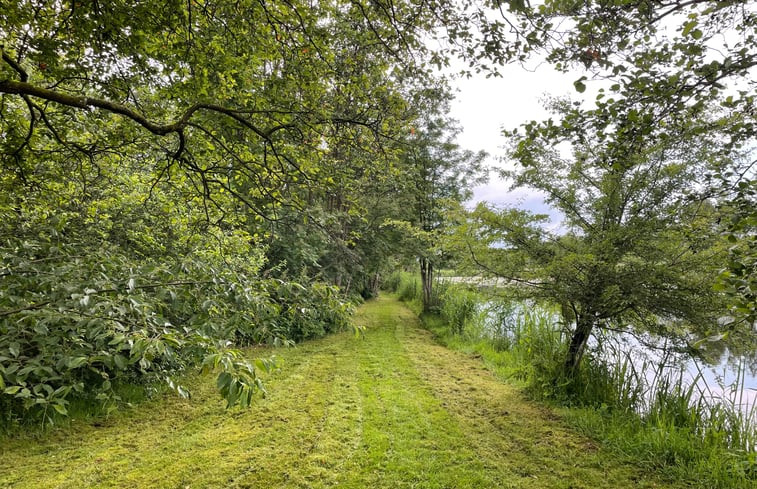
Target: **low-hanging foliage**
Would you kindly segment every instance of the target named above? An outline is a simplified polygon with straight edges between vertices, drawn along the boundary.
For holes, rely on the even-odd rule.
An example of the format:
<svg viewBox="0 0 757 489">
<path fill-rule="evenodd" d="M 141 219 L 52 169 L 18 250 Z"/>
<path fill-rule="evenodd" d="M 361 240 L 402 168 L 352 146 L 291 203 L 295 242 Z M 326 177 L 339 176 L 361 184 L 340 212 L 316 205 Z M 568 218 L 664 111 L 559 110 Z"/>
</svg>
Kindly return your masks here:
<svg viewBox="0 0 757 489">
<path fill-rule="evenodd" d="M 0 247 L 0 371 L 0 408 L 6 424 L 22 417 L 52 422 L 56 416 L 65 416 L 71 399 L 112 406 L 119 400 L 117 384 L 132 383 L 148 386 L 162 383 L 185 397 L 190 393 L 174 379 L 178 374 L 193 366 L 219 371 L 218 387 L 229 406 L 248 405 L 254 393 L 264 389 L 256 370 L 269 370 L 275 365 L 273 359 L 248 360 L 237 347 L 262 343 L 283 344 L 325 334 L 346 327 L 351 309 L 334 287 L 317 283 L 306 285 L 256 277 L 262 260 L 249 253 L 242 264 L 211 257 L 205 249 L 181 258 L 156 260 L 135 259 L 107 242 L 96 248 L 48 239 L 7 239 Z M 226 245 L 234 245 L 235 236 L 226 236 Z"/>
<path fill-rule="evenodd" d="M 36 169 L 43 176 L 29 192 L 18 192 L 19 182 L 8 172 L 0 173 L 0 320 L 0 429 L 31 421 L 52 422 L 73 412 L 103 413 L 134 397 L 133 387 L 151 392 L 167 387 L 185 397 L 190 394 L 180 381 L 182 374 L 195 367 L 218 372 L 218 388 L 229 406 L 248 405 L 254 393 L 264 390 L 257 372 L 275 367 L 273 359 L 252 360 L 238 348 L 265 343 L 282 345 L 345 328 L 352 307 L 335 287 L 306 278 L 299 283 L 265 274 L 266 250 L 255 238 L 254 221 L 244 214 L 229 216 L 207 207 L 202 198 L 192 193 L 190 182 L 176 174 L 169 182 L 158 182 L 148 169 L 135 162 L 126 164 L 117 159 L 103 159 L 80 165 L 78 174 L 50 161 Z M 217 204 L 233 205 L 231 197 L 221 194 L 214 197 Z M 87 186 L 80 185 L 77 179 L 86 177 Z"/>
</svg>

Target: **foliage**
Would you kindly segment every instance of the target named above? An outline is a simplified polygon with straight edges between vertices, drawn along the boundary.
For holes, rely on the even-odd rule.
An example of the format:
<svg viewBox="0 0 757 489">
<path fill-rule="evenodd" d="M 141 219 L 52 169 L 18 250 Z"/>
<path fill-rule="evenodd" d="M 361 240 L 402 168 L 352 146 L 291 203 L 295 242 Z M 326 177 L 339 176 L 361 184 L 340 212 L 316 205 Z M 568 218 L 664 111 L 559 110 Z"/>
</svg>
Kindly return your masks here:
<svg viewBox="0 0 757 489">
<path fill-rule="evenodd" d="M 516 160 L 532 168 L 560 170 L 543 155 L 542 148 L 557 147 L 565 143 L 573 147 L 575 164 L 562 168 L 562 172 L 584 173 L 585 178 L 571 178 L 590 188 L 603 181 L 590 171 L 599 165 L 627 176 L 628 170 L 646 172 L 643 160 L 658 158 L 686 142 L 707 142 L 694 151 L 700 160 L 715 163 L 707 170 L 712 178 L 700 173 L 700 195 L 714 197 L 727 233 L 735 245 L 719 286 L 732 299 L 735 319 L 731 329 L 738 337 L 753 321 L 750 280 L 754 253 L 748 228 L 754 208 L 750 190 L 754 177 L 750 153 L 755 143 L 754 78 L 757 55 L 755 40 L 757 13 L 750 2 L 699 1 L 695 2 L 590 1 L 579 3 L 554 0 L 533 6 L 512 1 L 509 12 L 502 12 L 518 39 L 525 42 L 524 55 L 539 52 L 560 71 L 581 70 L 583 75 L 573 83 L 577 93 L 596 93 L 593 103 L 560 103 L 559 118 L 525 124 L 517 140 Z M 561 210 L 571 209 L 576 192 L 558 193 L 535 185 L 546 192 Z M 595 194 L 597 205 L 606 205 L 613 192 Z M 569 226 L 585 229 L 586 225 L 569 216 Z M 625 198 L 622 192 L 614 198 Z"/>
<path fill-rule="evenodd" d="M 392 292 L 397 292 L 398 290 L 404 274 L 398 271 L 395 271 L 383 280 L 382 289 Z"/>
<path fill-rule="evenodd" d="M 475 297 L 475 293 L 471 291 L 457 287 L 447 287 L 442 293 L 440 299 L 441 304 L 440 313 L 451 329 L 453 334 L 462 335 L 470 328 L 470 323 L 474 321 L 478 313 Z"/>
<path fill-rule="evenodd" d="M 380 227 L 397 206 L 374 204 L 388 194 L 396 195 L 398 140 L 414 122 L 431 86 L 441 85 L 424 66 L 427 51 L 421 37 L 438 20 L 428 7 L 417 12 L 412 2 L 396 2 L 390 11 L 372 2 L 164 2 L 49 2 L 26 0 L 10 5 L 0 14 L 0 252 L 0 406 L 7 417 L 64 415 L 71 399 L 111 403 L 124 383 L 164 383 L 185 395 L 175 376 L 194 365 L 221 370 L 217 384 L 229 405 L 249 404 L 252 393 L 262 388 L 254 367 L 235 347 L 261 343 L 289 343 L 345 328 L 351 307 L 345 295 L 374 295 L 397 233 Z"/>
<path fill-rule="evenodd" d="M 573 84 L 578 92 L 584 92 L 592 84 L 599 85 L 594 106 L 577 104 L 566 114 L 564 125 L 548 121 L 530 124 L 528 131 L 547 132 L 551 138 L 571 141 L 579 145 L 585 139 L 582 133 L 597 134 L 602 145 L 617 155 L 645 140 L 656 146 L 683 130 L 701 134 L 726 133 L 721 144 L 711 148 L 712 154 L 724 154 L 753 140 L 755 127 L 754 115 L 750 109 L 754 104 L 753 81 L 749 79 L 757 62 L 754 27 L 757 22 L 757 11 L 745 0 L 730 2 L 708 1 L 695 2 L 593 1 L 574 3 L 549 0 L 541 5 L 514 10 L 519 22 L 519 33 L 531 37 L 533 50 L 542 52 L 558 70 L 581 69 L 585 74 Z M 712 112 L 717 113 L 717 120 L 712 119 Z"/>
<path fill-rule="evenodd" d="M 204 209 L 170 204 L 177 186 L 152 186 L 152 197 L 145 200 L 150 182 L 137 173 L 123 174 L 105 166 L 98 169 L 99 178 L 115 182 L 106 186 L 93 179 L 89 192 L 50 178 L 33 194 L 3 193 L 0 230 L 0 401 L 4 424 L 11 424 L 21 417 L 51 421 L 67 412 L 71 402 L 85 401 L 114 408 L 124 384 L 135 383 L 151 388 L 163 383 L 183 396 L 190 394 L 176 378 L 195 364 L 211 370 L 221 370 L 217 384 L 229 405 L 248 405 L 251 394 L 262 389 L 257 370 L 269 370 L 275 364 L 269 360 L 250 361 L 234 348 L 263 342 L 284 343 L 344 328 L 350 308 L 332 287 L 314 282 L 309 287 L 258 276 L 265 261 L 262 250 L 251 245 L 247 232 L 207 225 Z"/>
<path fill-rule="evenodd" d="M 385 289 L 397 293 L 400 300 L 410 303 L 421 301 L 421 292 L 418 278 L 416 274 L 409 272 L 405 272 L 395 271 L 386 281 L 384 285 Z"/>
<path fill-rule="evenodd" d="M 127 382 L 151 383 L 164 382 L 185 397 L 190 393 L 175 381 L 176 374 L 198 363 L 210 370 L 222 369 L 217 385 L 230 406 L 237 404 L 249 405 L 251 395 L 262 387 L 254 365 L 231 346 L 267 342 L 281 343 L 322 335 L 345 327 L 349 310 L 334 288 L 321 283 L 308 287 L 276 280 L 263 281 L 244 274 L 244 270 L 215 269 L 208 261 L 187 256 L 177 263 L 136 263 L 112 249 L 87 250 L 86 261 L 74 255 L 84 250 L 68 245 L 50 244 L 46 250 L 27 242 L 11 242 L 4 250 L 3 271 L 13 278 L 3 280 L 0 332 L 0 376 L 3 386 L 2 404 L 10 412 L 53 418 L 53 410 L 65 416 L 69 397 L 109 403 L 117 399 L 115 384 Z M 274 364 L 267 360 L 257 360 L 256 366 L 268 371 Z"/>
<path fill-rule="evenodd" d="M 344 299 L 338 288 L 324 283 L 315 282 L 306 287 L 299 283 L 271 280 L 268 293 L 276 306 L 276 310 L 270 317 L 270 323 L 282 331 L 282 337 L 297 342 L 307 339 L 317 338 L 327 334 L 348 329 L 350 324 L 349 319 L 353 310 L 352 304 Z M 274 331 L 268 331 L 268 336 L 276 338 Z M 254 322 L 256 318 L 250 318 Z"/>
<path fill-rule="evenodd" d="M 568 339 L 564 333 L 556 310 L 531 303 L 514 303 L 509 299 L 481 292 L 475 296 L 475 308 L 489 312 L 481 317 L 485 324 L 469 327 L 465 335 L 458 334 L 457 327 L 442 317 L 428 314 L 421 316 L 425 324 L 446 346 L 482 357 L 487 366 L 503 377 L 523 382 L 530 397 L 557 402 L 564 407 L 559 411 L 571 425 L 636 463 L 668 474 L 674 479 L 708 487 L 737 488 L 750 486 L 757 479 L 755 448 L 757 405 L 746 405 L 738 392 L 744 392 L 744 364 L 740 365 L 734 385 L 715 387 L 726 397 L 715 397 L 708 393 L 702 393 L 679 372 L 648 362 L 633 360 L 630 352 L 618 348 L 612 356 L 609 348 L 591 350 L 573 379 L 565 379 L 561 373 Z M 448 291 L 455 298 L 454 284 Z"/>
<path fill-rule="evenodd" d="M 443 264 L 445 257 L 441 246 L 442 235 L 448 232 L 450 225 L 446 218 L 446 210 L 458 207 L 471 196 L 472 187 L 485 181 L 486 173 L 482 166 L 486 153 L 460 149 L 455 139 L 462 129 L 445 114 L 449 111 L 450 96 L 444 91 L 428 91 L 420 106 L 422 110 L 415 127 L 407 138 L 401 156 L 402 181 L 405 188 L 403 194 L 405 206 L 389 224 L 397 228 L 402 234 L 404 245 L 416 255 L 420 267 L 423 309 L 427 311 L 432 308 L 435 294 L 433 289 L 435 268 Z"/>
<path fill-rule="evenodd" d="M 516 185 L 539 190 L 545 194 L 548 202 L 565 215 L 564 229 L 551 231 L 540 226 L 539 218 L 524 211 L 490 209 L 481 204 L 465 221 L 456 244 L 489 273 L 526 283 L 521 295 L 547 299 L 561 306 L 565 324 L 573 329 L 564 367 L 565 374 L 575 373 L 594 328 L 618 330 L 646 330 L 675 340 L 685 349 L 691 332 L 701 338 L 724 332 L 717 320 L 725 309 L 720 296 L 712 288 L 725 251 L 716 223 L 717 215 L 713 203 L 700 194 L 703 175 L 722 162 L 709 160 L 710 141 L 683 139 L 674 145 L 650 146 L 641 143 L 636 152 L 616 157 L 601 145 L 576 147 L 571 159 L 543 149 L 547 139 L 521 139 L 513 155 L 526 165 L 510 173 Z M 565 105 L 558 104 L 557 109 L 567 110 Z"/>
<path fill-rule="evenodd" d="M 757 180 L 742 180 L 735 183 L 736 193 L 733 199 L 722 204 L 727 208 L 726 214 L 731 216 L 725 224 L 725 235 L 730 245 L 728 255 L 727 265 L 720 275 L 716 288 L 724 292 L 728 297 L 732 305 L 731 312 L 735 320 L 741 320 L 748 324 L 757 324 Z"/>
</svg>

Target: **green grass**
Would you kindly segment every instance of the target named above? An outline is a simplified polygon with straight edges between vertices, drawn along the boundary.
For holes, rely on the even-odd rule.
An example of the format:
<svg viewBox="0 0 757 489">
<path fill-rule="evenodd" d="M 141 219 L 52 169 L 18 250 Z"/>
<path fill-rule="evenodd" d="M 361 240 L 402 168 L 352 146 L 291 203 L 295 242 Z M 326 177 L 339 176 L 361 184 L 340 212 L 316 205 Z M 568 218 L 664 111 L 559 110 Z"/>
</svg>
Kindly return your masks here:
<svg viewBox="0 0 757 489">
<path fill-rule="evenodd" d="M 693 397 L 693 387 L 686 387 L 683 377 L 658 379 L 655 391 L 642 392 L 646 387 L 642 384 L 631 373 L 627 356 L 608 364 L 586 357 L 578 379 L 569 384 L 554 380 L 565 353 L 564 344 L 549 312 L 538 308 L 523 310 L 509 326 L 511 335 L 493 338 L 480 334 L 475 319 L 461 331 L 454 314 L 443 314 L 448 306 L 459 310 L 460 297 L 466 297 L 467 291 L 462 289 L 453 302 L 443 304 L 441 314 L 422 314 L 423 324 L 440 343 L 453 350 L 478 357 L 499 378 L 520 387 L 532 398 L 553 405 L 569 426 L 594 440 L 616 457 L 622 457 L 638 466 L 664 474 L 667 479 L 683 481 L 691 486 L 712 489 L 739 489 L 757 487 L 757 453 L 755 449 L 754 420 L 738 409 L 736 402 L 719 404 Z M 458 292 L 449 288 L 450 296 Z"/>
<path fill-rule="evenodd" d="M 144 402 L 134 408 L 97 421 L 77 421 L 39 437 L 16 437 L 0 441 L 0 488 L 156 487 L 161 488 L 243 487 L 446 488 L 561 488 L 684 487 L 664 482 L 655 474 L 619 460 L 571 430 L 550 410 L 525 400 L 517 389 L 498 380 L 477 358 L 445 348 L 434 341 L 430 332 L 423 329 L 414 313 L 390 297 L 363 304 L 354 319 L 366 329 L 361 339 L 347 332 L 277 352 L 283 367 L 267 379 L 269 397 L 256 400 L 250 409 L 225 411 L 209 375 L 191 380 L 192 401 L 170 397 Z"/>
</svg>

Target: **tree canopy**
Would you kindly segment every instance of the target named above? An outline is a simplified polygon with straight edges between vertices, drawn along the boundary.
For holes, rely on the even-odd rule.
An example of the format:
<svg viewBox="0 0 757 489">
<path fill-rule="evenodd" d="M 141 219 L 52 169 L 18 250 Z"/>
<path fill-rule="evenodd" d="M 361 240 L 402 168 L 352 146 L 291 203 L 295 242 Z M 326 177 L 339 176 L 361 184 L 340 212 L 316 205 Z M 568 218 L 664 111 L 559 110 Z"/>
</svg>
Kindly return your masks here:
<svg viewBox="0 0 757 489">
<path fill-rule="evenodd" d="M 512 157 L 520 168 L 508 173 L 519 186 L 541 190 L 566 217 L 564 234 L 555 235 L 533 225 L 535 217 L 516 211 L 494 212 L 481 207 L 473 216 L 482 227 L 471 235 L 491 245 L 476 258 L 484 267 L 527 284 L 527 295 L 548 297 L 564 306 L 566 324 L 574 324 L 565 366 L 568 372 L 577 368 L 589 336 L 595 326 L 621 329 L 638 328 L 662 334 L 714 334 L 719 328 L 717 319 L 727 311 L 719 291 L 727 291 L 736 301 L 737 320 L 728 323 L 739 339 L 751 333 L 753 296 L 751 231 L 754 140 L 754 78 L 757 13 L 747 2 L 548 1 L 536 6 L 514 1 L 502 15 L 512 34 L 525 43 L 524 54 L 540 53 L 559 70 L 581 70 L 584 74 L 573 83 L 576 91 L 584 94 L 591 85 L 596 86 L 594 102 L 552 101 L 553 119 L 530 122 L 509 135 L 514 142 Z M 728 261 L 720 234 L 725 230 L 733 243 Z M 728 263 L 721 283 L 715 283 L 717 269 Z M 730 219 L 727 208 L 739 209 Z"/>
<path fill-rule="evenodd" d="M 253 393 L 263 388 L 255 368 L 271 368 L 272 361 L 247 362 L 234 347 L 264 342 L 282 343 L 317 336 L 346 326 L 350 293 L 375 293 L 379 273 L 391 252 L 381 224 L 395 209 L 376 205 L 404 174 L 399 164 L 404 138 L 418 118 L 424 94 L 439 84 L 426 65 L 431 55 L 422 38 L 438 21 L 432 8 L 416 9 L 414 2 L 290 1 L 51 2 L 31 0 L 13 3 L 0 13 L 0 188 L 0 255 L 0 406 L 7 420 L 26 412 L 50 421 L 56 413 L 65 414 L 72 396 L 110 404 L 118 400 L 119 384 L 136 381 L 151 385 L 159 381 L 186 395 L 173 379 L 176 373 L 197 364 L 219 370 L 218 385 L 229 405 L 249 403 Z"/>
</svg>

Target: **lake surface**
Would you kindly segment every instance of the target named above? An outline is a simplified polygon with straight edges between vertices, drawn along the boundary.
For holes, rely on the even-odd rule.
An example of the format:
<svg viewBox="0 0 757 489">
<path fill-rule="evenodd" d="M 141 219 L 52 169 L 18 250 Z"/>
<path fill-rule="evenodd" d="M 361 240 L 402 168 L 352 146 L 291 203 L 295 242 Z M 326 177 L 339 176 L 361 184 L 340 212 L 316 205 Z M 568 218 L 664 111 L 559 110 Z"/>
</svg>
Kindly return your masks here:
<svg viewBox="0 0 757 489">
<path fill-rule="evenodd" d="M 638 368 L 645 364 L 649 365 L 646 375 L 648 384 L 654 382 L 658 372 L 662 372 L 664 376 L 673 379 L 683 376 L 684 383 L 688 386 L 695 385 L 695 397 L 724 403 L 741 411 L 757 417 L 757 355 L 732 354 L 723 344 L 712 344 L 704 359 L 693 358 L 689 355 L 670 351 L 664 352 L 664 344 L 647 335 L 643 342 L 629 334 L 610 333 L 602 339 L 609 348 L 618 350 L 614 354 L 621 354 L 630 358 L 634 365 Z M 597 337 L 592 340 L 597 344 Z"/>
</svg>

